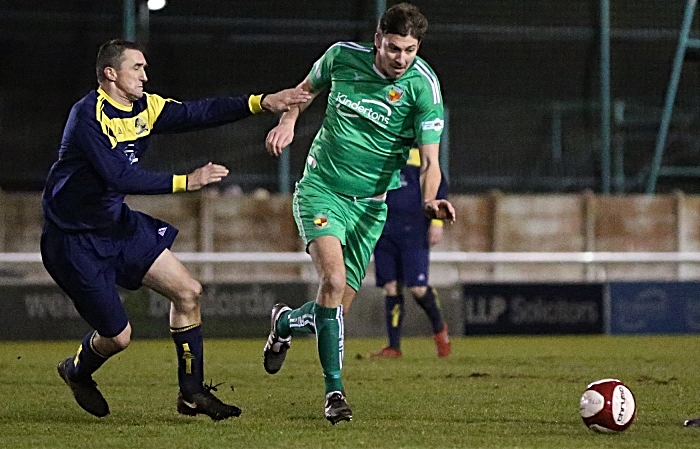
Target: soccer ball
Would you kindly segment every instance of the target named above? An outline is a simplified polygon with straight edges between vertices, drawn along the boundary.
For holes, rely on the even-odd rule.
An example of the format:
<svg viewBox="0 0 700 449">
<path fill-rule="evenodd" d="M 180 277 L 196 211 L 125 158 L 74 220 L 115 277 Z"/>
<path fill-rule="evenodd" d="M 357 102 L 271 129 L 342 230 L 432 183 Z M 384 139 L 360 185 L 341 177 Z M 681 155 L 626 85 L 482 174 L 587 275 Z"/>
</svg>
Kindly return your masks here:
<svg viewBox="0 0 700 449">
<path fill-rule="evenodd" d="M 636 415 L 636 402 L 634 396 L 629 388 L 618 379 L 602 379 L 588 385 L 580 400 L 580 414 L 586 426 L 595 432 L 608 433 L 622 432 L 627 429 L 632 423 Z"/>
</svg>

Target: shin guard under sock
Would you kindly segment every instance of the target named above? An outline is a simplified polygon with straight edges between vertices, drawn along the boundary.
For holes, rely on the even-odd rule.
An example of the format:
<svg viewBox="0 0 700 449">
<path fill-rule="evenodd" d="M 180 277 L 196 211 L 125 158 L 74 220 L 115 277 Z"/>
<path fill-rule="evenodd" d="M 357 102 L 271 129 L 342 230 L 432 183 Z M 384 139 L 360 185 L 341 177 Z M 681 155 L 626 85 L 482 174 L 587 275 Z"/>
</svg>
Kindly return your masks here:
<svg viewBox="0 0 700 449">
<path fill-rule="evenodd" d="M 187 395 L 203 391 L 204 378 L 203 373 L 203 340 L 201 323 L 180 328 L 170 328 L 171 335 L 176 347 L 178 363 L 178 381 L 180 389 L 184 395 Z"/>
<path fill-rule="evenodd" d="M 400 351 L 401 334 L 402 330 L 402 325 L 404 314 L 404 298 L 401 294 L 394 296 L 385 295 L 385 315 L 389 346 L 391 348 Z"/>
<path fill-rule="evenodd" d="M 333 391 L 344 391 L 341 375 L 342 365 L 344 353 L 344 326 L 342 310 L 342 306 L 335 308 L 328 308 L 315 304 L 314 307 L 314 316 L 319 357 L 323 370 L 326 394 Z"/>
<path fill-rule="evenodd" d="M 314 311 L 315 301 L 309 301 L 298 308 L 282 314 L 278 320 L 277 325 L 278 334 L 282 338 L 305 334 L 315 334 L 314 315 Z"/>
<path fill-rule="evenodd" d="M 434 288 L 428 286 L 426 293 L 422 298 L 414 298 L 418 304 L 425 312 L 430 320 L 433 334 L 437 334 L 443 330 L 443 322 L 439 305 L 439 300 L 436 292 Z"/>
<path fill-rule="evenodd" d="M 80 381 L 90 379 L 93 373 L 102 366 L 108 357 L 101 354 L 94 348 L 94 339 L 97 334 L 95 330 L 85 335 L 81 344 L 79 347 L 75 357 L 73 358 L 68 370 L 68 377 L 73 380 Z"/>
</svg>

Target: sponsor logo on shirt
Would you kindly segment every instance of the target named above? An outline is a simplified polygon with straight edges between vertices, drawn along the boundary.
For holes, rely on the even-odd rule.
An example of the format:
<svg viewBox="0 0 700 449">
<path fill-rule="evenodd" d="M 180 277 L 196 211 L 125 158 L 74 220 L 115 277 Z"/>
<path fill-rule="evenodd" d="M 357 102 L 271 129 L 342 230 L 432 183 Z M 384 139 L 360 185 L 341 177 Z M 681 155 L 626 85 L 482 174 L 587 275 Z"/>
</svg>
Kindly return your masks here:
<svg viewBox="0 0 700 449">
<path fill-rule="evenodd" d="M 134 148 L 134 144 L 128 144 L 126 150 L 125 148 L 124 152 L 128 159 L 130 164 L 132 165 L 137 162 L 138 162 L 139 159 L 136 155 Z"/>
<path fill-rule="evenodd" d="M 361 99 L 358 101 L 352 101 L 346 94 L 338 93 L 336 97 L 336 107 L 344 106 L 354 111 L 360 115 L 367 118 L 381 126 L 388 125 L 391 114 L 391 109 L 384 103 L 380 101 L 371 99 Z M 348 116 L 353 116 L 341 111 L 341 114 Z"/>
<path fill-rule="evenodd" d="M 441 131 L 444 127 L 444 122 L 443 120 L 439 118 L 435 118 L 434 120 L 422 122 L 421 125 L 421 129 L 425 131 L 430 130 L 437 131 L 437 132 Z"/>
<path fill-rule="evenodd" d="M 158 234 L 162 237 L 164 236 L 167 230 L 167 227 L 162 227 L 157 230 Z"/>
</svg>

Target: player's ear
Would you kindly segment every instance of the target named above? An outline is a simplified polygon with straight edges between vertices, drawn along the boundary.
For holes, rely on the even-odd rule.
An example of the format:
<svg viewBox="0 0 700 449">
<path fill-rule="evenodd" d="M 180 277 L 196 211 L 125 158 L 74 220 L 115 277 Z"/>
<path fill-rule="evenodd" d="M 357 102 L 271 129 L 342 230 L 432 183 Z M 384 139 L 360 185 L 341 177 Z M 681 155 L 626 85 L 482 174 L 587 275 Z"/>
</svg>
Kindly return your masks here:
<svg viewBox="0 0 700 449">
<path fill-rule="evenodd" d="M 115 68 L 110 67 L 105 67 L 104 72 L 106 79 L 113 82 L 116 81 L 116 77 L 117 77 Z"/>
<path fill-rule="evenodd" d="M 378 31 L 374 36 L 374 44 L 377 49 L 380 48 L 381 42 L 381 35 Z"/>
</svg>

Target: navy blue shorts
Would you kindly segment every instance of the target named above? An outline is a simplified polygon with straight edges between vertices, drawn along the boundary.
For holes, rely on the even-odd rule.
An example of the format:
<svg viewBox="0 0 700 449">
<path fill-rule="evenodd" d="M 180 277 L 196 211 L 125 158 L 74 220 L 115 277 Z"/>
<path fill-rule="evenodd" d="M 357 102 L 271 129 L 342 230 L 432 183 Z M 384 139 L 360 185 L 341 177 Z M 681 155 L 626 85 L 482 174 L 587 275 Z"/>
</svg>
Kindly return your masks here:
<svg viewBox="0 0 700 449">
<path fill-rule="evenodd" d="M 113 337 L 122 332 L 128 324 L 127 315 L 118 293 L 118 286 L 132 290 L 140 288 L 144 276 L 158 256 L 166 249 L 171 247 L 178 232 L 172 225 L 139 212 L 126 209 L 123 220 L 109 229 L 89 232 L 66 232 L 45 220 L 41 240 L 42 261 L 49 274 L 71 299 L 80 315 L 103 337 Z"/>
<path fill-rule="evenodd" d="M 387 282 L 396 281 L 403 286 L 410 287 L 428 285 L 429 254 L 429 243 L 426 233 L 404 233 L 400 234 L 383 234 L 378 241 L 374 251 L 374 259 L 376 279 L 376 286 L 383 287 Z"/>
</svg>

